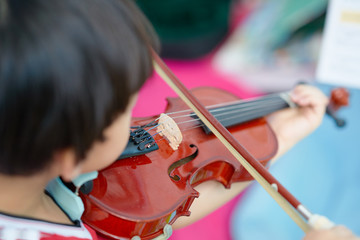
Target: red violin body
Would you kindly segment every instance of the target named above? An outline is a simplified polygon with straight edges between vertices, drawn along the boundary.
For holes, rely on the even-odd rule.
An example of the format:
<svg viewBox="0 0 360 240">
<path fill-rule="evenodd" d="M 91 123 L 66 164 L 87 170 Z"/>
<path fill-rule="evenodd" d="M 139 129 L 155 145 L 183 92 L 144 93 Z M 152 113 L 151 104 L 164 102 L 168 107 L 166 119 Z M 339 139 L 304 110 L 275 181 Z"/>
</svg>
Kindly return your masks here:
<svg viewBox="0 0 360 240">
<path fill-rule="evenodd" d="M 206 134 L 202 127 L 193 127 L 199 122 L 195 121 L 189 115 L 187 120 L 182 118 L 183 124 L 179 125 L 184 139 L 177 150 L 173 150 L 165 139 L 159 135 L 154 136 L 159 149 L 142 155 L 131 157 L 117 161 L 107 168 L 99 172 L 98 178 L 93 181 L 93 190 L 88 194 L 80 194 L 85 205 L 85 210 L 82 220 L 104 236 L 115 239 L 130 239 L 134 236 L 138 236 L 142 239 L 151 239 L 159 235 L 166 224 L 172 224 L 178 217 L 190 215 L 189 209 L 193 201 L 199 194 L 193 187 L 205 181 L 212 180 L 220 181 L 227 189 L 234 182 L 248 181 L 252 179 L 243 167 L 213 134 Z M 244 147 L 252 155 L 265 166 L 277 151 L 277 142 L 276 137 L 264 118 L 259 118 L 227 129 Z M 227 92 L 213 88 L 198 88 L 191 92 L 205 106 L 235 101 L 237 97 Z M 188 108 L 183 101 L 177 98 L 170 98 L 165 112 L 172 112 L 181 111 Z M 132 118 L 132 126 L 143 126 L 160 116 L 154 116 L 145 118 Z"/>
</svg>

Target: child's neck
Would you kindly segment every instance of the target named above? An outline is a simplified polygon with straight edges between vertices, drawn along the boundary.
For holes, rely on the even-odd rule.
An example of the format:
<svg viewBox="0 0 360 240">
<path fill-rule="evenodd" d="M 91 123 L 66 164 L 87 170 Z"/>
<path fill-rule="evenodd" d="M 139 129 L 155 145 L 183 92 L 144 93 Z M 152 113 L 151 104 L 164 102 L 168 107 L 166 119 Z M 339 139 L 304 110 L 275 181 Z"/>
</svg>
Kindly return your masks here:
<svg viewBox="0 0 360 240">
<path fill-rule="evenodd" d="M 1 192 L 0 197 L 0 212 L 23 217 L 27 217 L 59 223 L 72 224 L 69 218 L 64 213 L 44 191 L 45 187 L 52 177 L 47 174 L 36 175 L 29 177 L 1 175 L 0 173 L 0 188 Z"/>
</svg>

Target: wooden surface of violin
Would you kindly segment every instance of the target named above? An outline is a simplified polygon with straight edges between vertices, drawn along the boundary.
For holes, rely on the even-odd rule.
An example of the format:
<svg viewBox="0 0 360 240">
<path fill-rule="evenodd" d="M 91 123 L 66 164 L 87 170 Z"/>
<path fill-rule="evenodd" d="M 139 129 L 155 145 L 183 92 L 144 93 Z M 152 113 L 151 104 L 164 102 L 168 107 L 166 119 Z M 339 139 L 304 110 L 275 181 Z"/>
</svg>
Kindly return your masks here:
<svg viewBox="0 0 360 240">
<path fill-rule="evenodd" d="M 167 223 L 172 224 L 179 216 L 186 216 L 190 214 L 189 209 L 193 201 L 199 194 L 193 187 L 205 181 L 214 180 L 221 182 L 225 187 L 229 188 L 233 182 L 244 181 L 252 179 L 237 160 L 225 148 L 214 135 L 205 133 L 203 128 L 198 127 L 201 123 L 190 114 L 185 114 L 178 123 L 184 139 L 177 150 L 173 150 L 166 139 L 157 134 L 153 137 L 160 149 L 144 154 L 126 158 L 116 162 L 107 168 L 99 172 L 99 177 L 93 181 L 93 190 L 88 194 L 80 194 L 86 206 L 82 220 L 100 233 L 110 238 L 119 239 L 130 239 L 134 236 L 139 236 L 143 239 L 151 239 L 162 233 L 162 229 Z M 275 154 L 277 150 L 277 142 L 276 137 L 264 118 L 254 120 L 228 128 L 235 138 L 259 161 L 266 166 L 268 162 Z M 199 88 L 192 91 L 204 106 L 214 105 L 237 101 L 237 97 L 227 92 L 214 88 Z M 187 107 L 179 98 L 170 98 L 165 112 L 169 113 L 186 111 Z M 132 119 L 132 126 L 143 126 L 158 118 L 159 116 Z"/>
</svg>

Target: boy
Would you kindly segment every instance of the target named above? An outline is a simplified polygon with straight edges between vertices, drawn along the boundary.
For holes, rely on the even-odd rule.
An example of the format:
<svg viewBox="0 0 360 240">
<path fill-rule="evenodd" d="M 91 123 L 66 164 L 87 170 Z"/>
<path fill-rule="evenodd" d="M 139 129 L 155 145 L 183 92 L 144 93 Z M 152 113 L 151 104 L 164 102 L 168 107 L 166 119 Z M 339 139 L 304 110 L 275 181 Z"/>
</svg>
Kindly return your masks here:
<svg viewBox="0 0 360 240">
<path fill-rule="evenodd" d="M 0 0 L 0 169 L 0 239 L 27 239 L 73 237 L 73 239 L 92 239 L 90 232 L 78 221 L 72 221 L 44 189 L 50 180 L 60 175 L 64 181 L 70 181 L 80 174 L 100 169 L 108 165 L 116 159 L 127 144 L 131 111 L 139 89 L 152 72 L 152 62 L 150 54 L 150 47 L 156 45 L 156 39 L 149 24 L 131 1 L 105 0 L 60 0 Z"/>
<path fill-rule="evenodd" d="M 97 237 L 78 220 L 72 220 L 45 189 L 50 181 L 59 176 L 67 183 L 81 174 L 101 169 L 112 163 L 123 150 L 128 139 L 131 110 L 135 102 L 138 90 L 152 72 L 150 46 L 156 47 L 156 39 L 150 26 L 131 1 L 125 0 L 25 0 L 0 0 L 0 190 L 0 239 L 61 239 L 67 237 L 71 239 L 93 239 Z M 269 116 L 270 123 L 279 139 L 279 154 L 281 154 L 319 125 L 325 110 L 327 99 L 319 90 L 308 86 L 300 86 L 294 90 L 294 100 L 303 108 L 284 110 Z M 201 195 L 192 208 L 194 216 L 178 224 L 187 224 L 210 212 L 243 189 L 247 183 L 234 186 L 230 191 L 215 183 L 208 183 L 199 186 Z M 200 203 L 209 194 L 217 197 L 207 202 L 206 206 Z"/>
</svg>

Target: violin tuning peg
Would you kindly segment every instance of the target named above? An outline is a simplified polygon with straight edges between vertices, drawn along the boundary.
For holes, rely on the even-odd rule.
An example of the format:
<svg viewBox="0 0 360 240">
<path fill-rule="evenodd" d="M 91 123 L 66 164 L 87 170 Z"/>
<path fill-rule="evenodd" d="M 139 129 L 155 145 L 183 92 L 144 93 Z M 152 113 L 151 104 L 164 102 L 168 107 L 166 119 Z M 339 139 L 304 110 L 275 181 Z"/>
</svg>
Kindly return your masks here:
<svg viewBox="0 0 360 240">
<path fill-rule="evenodd" d="M 339 118 L 336 116 L 334 111 L 332 111 L 328 106 L 326 109 L 326 114 L 330 117 L 335 121 L 337 127 L 344 127 L 346 123 L 347 122 L 343 119 Z"/>
<path fill-rule="evenodd" d="M 344 119 L 338 118 L 335 113 L 342 107 L 344 106 L 348 106 L 349 104 L 349 92 L 344 88 L 337 88 L 333 90 L 332 89 L 330 100 L 326 110 L 326 113 L 332 118 L 333 118 L 336 123 L 337 127 L 344 127 L 346 123 Z"/>
</svg>

